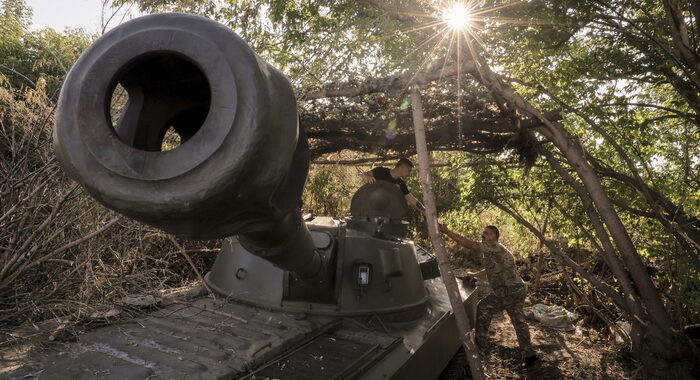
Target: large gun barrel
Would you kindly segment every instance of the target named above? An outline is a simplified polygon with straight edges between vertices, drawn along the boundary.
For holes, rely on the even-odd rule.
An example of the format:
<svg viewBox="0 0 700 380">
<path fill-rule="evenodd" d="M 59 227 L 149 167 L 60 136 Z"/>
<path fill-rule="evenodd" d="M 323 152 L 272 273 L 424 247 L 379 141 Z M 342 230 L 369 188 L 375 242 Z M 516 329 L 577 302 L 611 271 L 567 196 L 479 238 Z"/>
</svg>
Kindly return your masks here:
<svg viewBox="0 0 700 380">
<path fill-rule="evenodd" d="M 299 127 L 294 92 L 285 76 L 260 58 L 231 30 L 206 18 L 182 14 L 158 14 L 143 17 L 118 26 L 92 44 L 80 57 L 67 76 L 60 97 L 54 134 L 55 152 L 64 170 L 102 204 L 127 216 L 181 237 L 207 239 L 238 235 L 246 248 L 283 269 L 295 272 L 300 278 L 313 279 L 320 275 L 322 263 L 300 213 L 301 197 L 310 162 L 305 132 Z M 112 116 L 113 95 L 118 85 L 126 91 L 128 99 L 120 115 Z M 160 151 L 167 130 L 175 130 L 182 143 L 173 150 Z"/>
</svg>

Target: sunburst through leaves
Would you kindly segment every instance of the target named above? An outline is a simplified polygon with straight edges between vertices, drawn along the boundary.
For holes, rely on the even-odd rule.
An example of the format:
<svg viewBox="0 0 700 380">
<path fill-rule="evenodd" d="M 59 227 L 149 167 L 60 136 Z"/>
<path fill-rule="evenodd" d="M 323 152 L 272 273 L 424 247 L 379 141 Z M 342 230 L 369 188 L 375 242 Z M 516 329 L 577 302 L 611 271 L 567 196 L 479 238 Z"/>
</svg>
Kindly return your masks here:
<svg viewBox="0 0 700 380">
<path fill-rule="evenodd" d="M 512 19 L 501 19 L 495 15 L 497 10 L 523 3 L 523 1 L 517 1 L 491 6 L 484 6 L 484 0 L 468 1 L 438 1 L 430 13 L 422 13 L 400 12 L 405 14 L 426 19 L 427 21 L 402 32 L 414 32 L 424 30 L 434 31 L 425 40 L 420 43 L 410 55 L 422 52 L 425 47 L 432 44 L 430 50 L 416 71 L 415 75 L 424 70 L 429 62 L 435 60 L 435 52 L 441 47 L 446 47 L 446 52 L 442 64 L 443 72 L 448 60 L 454 60 L 457 65 L 457 121 L 459 145 L 460 151 L 462 143 L 462 131 L 461 118 L 462 114 L 461 91 L 461 66 L 464 60 L 478 56 L 474 46 L 484 46 L 484 42 L 478 34 L 484 31 L 484 26 L 488 23 L 498 24 L 509 23 L 520 23 Z M 464 46 L 468 51 L 468 56 L 464 58 Z M 477 69 L 479 64 L 475 62 Z"/>
</svg>

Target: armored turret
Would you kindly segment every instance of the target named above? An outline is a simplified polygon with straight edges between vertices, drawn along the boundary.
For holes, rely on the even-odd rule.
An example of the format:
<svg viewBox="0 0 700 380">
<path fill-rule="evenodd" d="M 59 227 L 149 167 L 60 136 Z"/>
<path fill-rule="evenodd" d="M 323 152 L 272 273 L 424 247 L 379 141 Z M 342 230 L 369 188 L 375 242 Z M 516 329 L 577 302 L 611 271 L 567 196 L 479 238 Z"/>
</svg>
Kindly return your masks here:
<svg viewBox="0 0 700 380">
<path fill-rule="evenodd" d="M 218 292 L 231 298 L 255 304 L 262 307 L 291 311 L 333 315 L 386 315 L 393 320 L 414 320 L 422 317 L 426 309 L 427 296 L 415 248 L 412 242 L 406 238 L 408 224 L 406 220 L 407 208 L 403 194 L 395 185 L 382 181 L 364 186 L 357 191 L 352 201 L 352 215 L 344 220 L 316 216 L 307 222 L 315 249 L 322 258 L 325 282 L 313 283 L 300 279 L 296 273 L 288 272 L 250 251 L 240 242 L 241 238 L 227 238 L 214 266 L 205 278 L 209 285 Z"/>
</svg>

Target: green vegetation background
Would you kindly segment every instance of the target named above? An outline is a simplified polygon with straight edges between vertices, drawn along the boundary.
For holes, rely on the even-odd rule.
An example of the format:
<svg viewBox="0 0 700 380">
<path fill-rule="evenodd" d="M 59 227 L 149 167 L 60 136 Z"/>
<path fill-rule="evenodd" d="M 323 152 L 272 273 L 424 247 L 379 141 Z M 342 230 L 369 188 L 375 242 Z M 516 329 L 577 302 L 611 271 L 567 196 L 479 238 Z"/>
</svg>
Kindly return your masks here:
<svg viewBox="0 0 700 380">
<path fill-rule="evenodd" d="M 85 323 L 94 312 L 115 305 L 125 295 L 187 285 L 197 278 L 175 246 L 159 232 L 117 216 L 97 204 L 59 170 L 51 150 L 51 129 L 61 81 L 76 58 L 97 37 L 80 30 L 31 30 L 30 11 L 22 0 L 1 0 L 0 5 L 0 289 L 0 326 L 5 332 L 23 324 L 59 317 Z M 594 119 L 633 159 L 645 181 L 693 218 L 700 216 L 700 132 L 698 90 L 658 48 L 647 42 L 635 44 L 624 29 L 635 25 L 617 25 L 606 17 L 622 9 L 629 18 L 663 19 L 663 6 L 651 1 L 609 3 L 541 0 L 503 10 L 501 16 L 530 21 L 492 29 L 483 38 L 491 65 L 519 80 L 513 86 L 541 109 L 561 108 L 561 103 L 539 90 L 545 88 L 574 109 L 562 123 L 597 161 L 620 174 L 629 171 L 615 149 L 578 114 Z M 232 26 L 264 58 L 287 74 L 299 91 L 324 83 L 391 74 L 419 68 L 430 51 L 417 49 L 425 35 L 399 31 L 399 22 L 354 1 L 152 1 L 119 1 L 115 3 L 136 4 L 146 11 L 177 10 L 203 14 Z M 488 154 L 437 152 L 433 154 L 435 186 L 440 220 L 463 234 L 477 239 L 483 226 L 493 223 L 501 228 L 503 242 L 521 258 L 524 278 L 535 279 L 538 259 L 545 264 L 544 274 L 562 270 L 546 249 L 528 230 L 493 204 L 494 199 L 528 221 L 547 237 L 613 287 L 618 285 L 597 254 L 590 223 L 576 194 L 541 158 L 526 172 L 517 153 L 507 151 Z M 699 255 L 649 213 L 649 206 L 629 184 L 605 176 L 603 181 L 666 303 L 678 325 L 700 323 L 700 278 L 693 262 Z M 352 194 L 360 184 L 358 173 L 372 168 L 368 165 L 312 165 L 304 195 L 304 210 L 340 218 L 347 215 Z M 185 242 L 185 247 L 203 273 L 212 262 L 217 243 Z M 612 321 L 623 315 L 576 275 L 574 281 Z M 474 254 L 448 243 L 454 264 L 461 270 L 479 265 Z M 413 212 L 411 222 L 416 242 L 430 248 L 423 219 Z M 665 24 L 650 22 L 643 31 L 652 39 L 665 34 Z M 327 160 L 356 159 L 358 152 L 342 151 L 322 157 Z M 416 173 L 407 182 L 416 196 L 422 197 Z M 396 1 L 396 6 L 422 6 L 426 1 Z M 573 307 L 583 300 L 567 291 L 565 296 Z M 465 92 L 477 85 L 464 78 Z M 606 325 L 590 315 L 592 326 Z M 98 230 L 100 235 L 83 241 L 84 237 Z M 396 109 L 405 100 L 393 99 Z"/>
</svg>

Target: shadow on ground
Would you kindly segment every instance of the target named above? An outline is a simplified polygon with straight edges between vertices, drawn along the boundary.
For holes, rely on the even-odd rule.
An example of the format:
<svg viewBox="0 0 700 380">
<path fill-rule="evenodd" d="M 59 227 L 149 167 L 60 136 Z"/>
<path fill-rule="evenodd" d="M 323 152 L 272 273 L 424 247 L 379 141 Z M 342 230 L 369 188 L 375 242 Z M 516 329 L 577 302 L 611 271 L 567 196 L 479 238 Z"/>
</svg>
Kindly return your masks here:
<svg viewBox="0 0 700 380">
<path fill-rule="evenodd" d="M 600 338 L 596 332 L 590 331 L 578 332 L 561 332 L 542 327 L 530 322 L 530 330 L 534 348 L 540 358 L 538 362 L 526 370 L 520 370 L 521 353 L 518 347 L 514 329 L 506 315 L 502 313 L 494 317 L 489 333 L 490 349 L 482 359 L 484 370 L 489 379 L 540 379 L 544 380 L 575 379 L 629 379 L 633 378 L 625 367 L 617 349 L 605 339 Z"/>
</svg>

